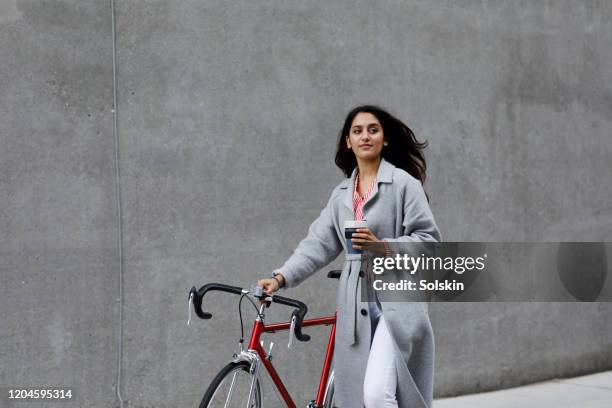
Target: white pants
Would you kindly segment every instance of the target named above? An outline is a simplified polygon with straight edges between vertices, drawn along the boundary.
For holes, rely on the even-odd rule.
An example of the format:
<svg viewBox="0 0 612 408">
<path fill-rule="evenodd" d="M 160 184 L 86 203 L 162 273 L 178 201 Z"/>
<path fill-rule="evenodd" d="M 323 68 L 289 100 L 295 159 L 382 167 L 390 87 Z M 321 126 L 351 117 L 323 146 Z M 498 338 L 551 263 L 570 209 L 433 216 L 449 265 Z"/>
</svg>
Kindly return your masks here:
<svg viewBox="0 0 612 408">
<path fill-rule="evenodd" d="M 382 315 L 381 315 L 376 328 L 369 355 L 367 365 L 364 382 L 364 404 L 366 408 L 383 408 L 398 407 L 396 399 L 397 377 L 396 369 L 395 354 L 392 339 Z"/>
</svg>

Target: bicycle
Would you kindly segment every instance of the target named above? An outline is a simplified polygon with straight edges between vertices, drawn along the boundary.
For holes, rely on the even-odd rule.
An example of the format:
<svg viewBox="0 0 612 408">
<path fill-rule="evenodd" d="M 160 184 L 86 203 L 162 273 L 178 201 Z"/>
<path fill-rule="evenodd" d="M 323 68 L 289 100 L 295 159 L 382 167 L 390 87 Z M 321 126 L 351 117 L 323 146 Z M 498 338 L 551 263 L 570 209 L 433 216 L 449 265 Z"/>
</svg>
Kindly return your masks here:
<svg viewBox="0 0 612 408">
<path fill-rule="evenodd" d="M 261 408 L 263 403 L 262 389 L 260 375 L 262 365 L 267 371 L 275 388 L 288 408 L 295 408 L 296 405 L 272 363 L 272 341 L 267 354 L 259 337 L 264 333 L 275 333 L 280 331 L 289 330 L 289 346 L 290 348 L 294 337 L 303 342 L 310 340 L 310 336 L 302 333 L 302 327 L 332 325 L 316 397 L 307 404 L 306 408 L 334 408 L 334 375 L 331 367 L 334 349 L 336 322 L 336 315 L 304 319 L 308 310 L 305 304 L 297 300 L 275 295 L 267 295 L 260 286 L 248 289 L 217 283 L 211 283 L 203 286 L 198 290 L 194 287 L 190 290 L 188 304 L 190 313 L 192 304 L 197 316 L 203 319 L 211 319 L 213 314 L 202 311 L 202 302 L 206 293 L 212 291 L 221 291 L 240 295 L 239 308 L 242 334 L 239 342 L 241 351 L 234 355 L 231 361 L 218 372 L 207 389 L 200 404 L 200 408 L 235 407 Z M 245 296 L 255 307 L 257 312 L 247 350 L 242 347 L 244 339 L 241 303 Z M 265 324 L 265 308 L 270 307 L 272 303 L 295 307 L 289 322 Z M 335 270 L 328 273 L 329 278 L 338 279 L 341 271 Z M 258 308 L 249 296 L 264 302 Z M 237 400 L 238 405 L 232 403 Z"/>
</svg>

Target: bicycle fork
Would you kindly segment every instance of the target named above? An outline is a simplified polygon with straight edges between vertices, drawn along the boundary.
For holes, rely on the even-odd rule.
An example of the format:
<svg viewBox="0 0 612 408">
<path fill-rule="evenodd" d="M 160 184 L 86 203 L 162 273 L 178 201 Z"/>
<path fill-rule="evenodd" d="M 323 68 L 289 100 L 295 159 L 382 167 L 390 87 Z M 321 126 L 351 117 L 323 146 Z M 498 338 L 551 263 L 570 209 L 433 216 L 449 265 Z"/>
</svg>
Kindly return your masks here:
<svg viewBox="0 0 612 408">
<path fill-rule="evenodd" d="M 249 390 L 249 394 L 247 402 L 247 408 L 251 408 L 255 397 L 255 392 L 259 375 L 261 361 L 260 358 L 256 352 L 251 350 L 246 351 L 242 350 L 239 354 L 235 354 L 232 361 L 236 363 L 242 361 L 247 361 L 249 364 L 249 374 L 252 376 Z M 225 408 L 231 399 L 237 374 L 238 373 L 234 373 L 228 394 L 228 397 L 225 404 Z"/>
<path fill-rule="evenodd" d="M 260 362 L 258 358 L 253 361 L 251 365 L 250 372 L 252 376 L 251 383 L 247 405 L 248 408 L 251 408 L 255 392 L 255 389 L 259 373 Z"/>
</svg>

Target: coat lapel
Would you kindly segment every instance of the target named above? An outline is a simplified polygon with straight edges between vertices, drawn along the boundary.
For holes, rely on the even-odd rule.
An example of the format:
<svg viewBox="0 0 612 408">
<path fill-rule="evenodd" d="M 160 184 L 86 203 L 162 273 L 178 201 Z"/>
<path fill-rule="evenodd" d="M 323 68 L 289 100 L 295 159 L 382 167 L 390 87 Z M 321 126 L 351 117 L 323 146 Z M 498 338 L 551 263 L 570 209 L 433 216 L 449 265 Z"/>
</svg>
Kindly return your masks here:
<svg viewBox="0 0 612 408">
<path fill-rule="evenodd" d="M 379 185 L 382 183 L 392 183 L 392 178 L 393 170 L 395 166 L 390 163 L 383 158 L 382 159 L 378 169 L 376 183 L 373 189 L 365 202 L 363 206 L 365 215 L 365 209 L 378 193 L 379 189 Z"/>
<path fill-rule="evenodd" d="M 352 212 L 350 213 L 354 215 L 353 201 L 352 200 L 354 184 L 358 168 L 356 166 L 352 173 L 350 178 L 345 179 L 342 186 L 339 188 L 344 189 L 342 203 Z"/>
</svg>

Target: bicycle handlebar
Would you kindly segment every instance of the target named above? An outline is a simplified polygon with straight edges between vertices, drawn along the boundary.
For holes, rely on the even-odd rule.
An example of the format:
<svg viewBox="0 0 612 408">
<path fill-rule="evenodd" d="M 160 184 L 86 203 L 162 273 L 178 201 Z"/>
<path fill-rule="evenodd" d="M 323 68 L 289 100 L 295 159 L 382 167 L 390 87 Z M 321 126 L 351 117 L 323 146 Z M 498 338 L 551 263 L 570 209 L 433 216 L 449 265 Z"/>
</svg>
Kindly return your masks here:
<svg viewBox="0 0 612 408">
<path fill-rule="evenodd" d="M 212 318 L 212 314 L 202 311 L 202 301 L 205 294 L 209 291 L 222 291 L 230 293 L 238 294 L 242 294 L 242 288 L 237 287 L 218 283 L 210 283 L 202 286 L 198 291 L 195 286 L 191 288 L 189 295 L 190 297 L 193 296 L 193 302 L 196 315 L 202 319 L 208 319 Z"/>
<path fill-rule="evenodd" d="M 197 290 L 195 286 L 191 288 L 189 295 L 192 299 L 196 315 L 202 319 L 211 319 L 213 314 L 202 311 L 202 302 L 205 294 L 210 291 L 221 291 L 241 295 L 245 293 L 249 293 L 248 291 L 239 287 L 217 283 L 209 283 Z M 270 298 L 272 302 L 297 308 L 292 312 L 292 318 L 295 317 L 295 324 L 294 333 L 296 338 L 301 341 L 306 341 L 310 340 L 310 336 L 302 333 L 302 322 L 308 310 L 307 306 L 302 302 L 297 300 L 284 297 L 277 295 L 266 295 L 266 299 Z"/>
<path fill-rule="evenodd" d="M 302 302 L 297 300 L 284 297 L 277 295 L 272 295 L 271 297 L 273 302 L 281 304 L 288 306 L 292 306 L 296 308 L 292 314 L 292 318 L 295 317 L 296 318 L 295 323 L 294 333 L 296 338 L 301 341 L 305 342 L 310 340 L 310 336 L 302 333 L 302 323 L 305 316 L 308 310 L 307 306 Z"/>
</svg>

